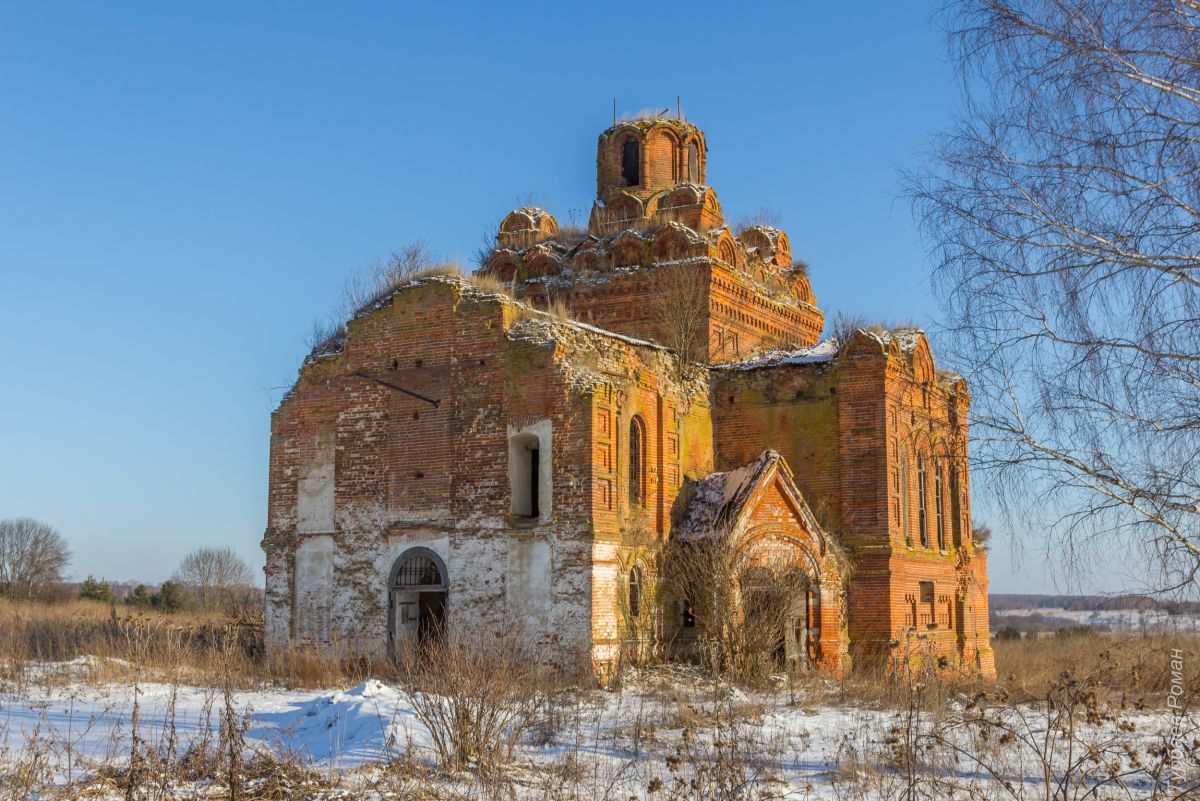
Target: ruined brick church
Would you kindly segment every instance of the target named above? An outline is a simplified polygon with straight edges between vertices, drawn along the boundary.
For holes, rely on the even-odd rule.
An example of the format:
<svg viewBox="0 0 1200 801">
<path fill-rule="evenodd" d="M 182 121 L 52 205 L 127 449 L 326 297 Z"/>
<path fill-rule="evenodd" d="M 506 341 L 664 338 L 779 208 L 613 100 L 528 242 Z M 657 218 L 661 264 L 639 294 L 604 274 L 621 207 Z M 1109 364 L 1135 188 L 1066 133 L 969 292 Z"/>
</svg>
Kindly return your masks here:
<svg viewBox="0 0 1200 801">
<path fill-rule="evenodd" d="M 803 578 L 786 636 L 788 662 L 833 672 L 931 657 L 944 668 L 994 673 L 988 628 L 986 554 L 972 539 L 967 444 L 968 389 L 962 377 L 936 368 L 925 334 L 917 329 L 858 328 L 821 339 L 825 323 L 803 264 L 793 260 L 788 234 L 768 225 L 731 229 L 708 181 L 704 132 L 677 117 L 620 122 L 598 136 L 596 198 L 586 230 L 563 227 L 543 208 L 519 208 L 502 219 L 491 255 L 474 278 L 434 274 L 399 286 L 349 320 L 344 337 L 312 354 L 272 418 L 266 562 L 266 630 L 269 645 L 303 644 L 385 654 L 451 629 L 482 631 L 517 621 L 548 656 L 586 655 L 599 667 L 646 646 L 668 655 L 712 624 L 688 599 L 668 598 L 657 588 L 656 542 L 716 535 L 739 545 L 767 579 L 783 570 Z"/>
</svg>

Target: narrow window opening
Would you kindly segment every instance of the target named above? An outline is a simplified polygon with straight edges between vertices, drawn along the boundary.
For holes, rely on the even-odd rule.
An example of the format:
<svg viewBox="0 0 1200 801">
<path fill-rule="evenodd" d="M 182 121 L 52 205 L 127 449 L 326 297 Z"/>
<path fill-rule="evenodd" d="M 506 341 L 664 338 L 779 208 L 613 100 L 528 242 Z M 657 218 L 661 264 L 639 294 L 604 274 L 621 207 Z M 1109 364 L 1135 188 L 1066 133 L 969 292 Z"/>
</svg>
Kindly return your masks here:
<svg viewBox="0 0 1200 801">
<path fill-rule="evenodd" d="M 624 141 L 622 148 L 622 181 L 624 186 L 637 186 L 640 182 L 640 156 L 638 143 L 634 138 L 629 138 Z"/>
<path fill-rule="evenodd" d="M 631 505 L 640 506 L 645 506 L 645 445 L 644 426 L 640 417 L 635 416 L 630 424 L 629 461 L 629 489 Z"/>
<path fill-rule="evenodd" d="M 919 537 L 921 547 L 928 548 L 928 541 L 926 497 L 926 473 L 924 452 L 917 453 L 918 509 Z"/>
<path fill-rule="evenodd" d="M 688 181 L 695 184 L 700 183 L 699 160 L 698 148 L 695 142 L 690 142 L 688 146 L 687 155 L 687 163 Z"/>
<path fill-rule="evenodd" d="M 901 528 L 906 545 L 911 547 L 912 543 L 910 525 L 910 489 L 909 468 L 906 454 L 902 453 L 900 459 L 900 506 Z"/>
<path fill-rule="evenodd" d="M 536 434 L 526 432 L 512 437 L 509 443 L 509 470 L 512 495 L 511 512 L 516 517 L 531 519 L 539 518 L 546 501 L 541 485 L 545 472 L 541 464 L 541 444 Z"/>
<path fill-rule="evenodd" d="M 935 526 L 938 548 L 942 551 L 946 551 L 946 542 L 944 524 L 943 503 L 944 499 L 943 486 L 943 470 L 941 460 L 936 460 L 935 465 L 935 475 L 934 479 L 935 495 L 934 502 Z"/>
<path fill-rule="evenodd" d="M 539 502 L 539 477 L 540 453 L 538 447 L 534 447 L 529 450 L 530 458 L 529 469 L 530 473 L 529 492 L 530 517 L 536 517 L 540 516 Z"/>
<path fill-rule="evenodd" d="M 629 615 L 631 619 L 635 619 L 639 617 L 640 613 L 642 589 L 642 578 L 640 568 L 635 566 L 631 570 L 629 576 L 628 601 Z"/>
<path fill-rule="evenodd" d="M 950 506 L 951 520 L 952 541 L 955 548 L 962 547 L 961 504 L 959 493 L 959 482 L 957 466 L 951 466 L 949 479 L 950 483 L 951 502 Z"/>
</svg>

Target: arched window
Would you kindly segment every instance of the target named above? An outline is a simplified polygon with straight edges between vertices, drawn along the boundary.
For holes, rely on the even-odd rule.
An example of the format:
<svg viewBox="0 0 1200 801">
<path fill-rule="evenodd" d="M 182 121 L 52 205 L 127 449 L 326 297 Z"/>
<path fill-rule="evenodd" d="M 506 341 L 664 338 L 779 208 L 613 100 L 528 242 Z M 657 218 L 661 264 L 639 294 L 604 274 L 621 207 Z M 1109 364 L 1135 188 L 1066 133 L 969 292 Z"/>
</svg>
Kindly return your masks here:
<svg viewBox="0 0 1200 801">
<path fill-rule="evenodd" d="M 910 526 L 910 485 L 909 468 L 906 452 L 901 452 L 900 459 L 900 489 L 899 487 L 901 527 L 904 539 L 906 545 L 911 546 L 912 542 Z"/>
<path fill-rule="evenodd" d="M 393 571 L 392 587 L 397 589 L 414 588 L 444 588 L 446 583 L 436 556 L 431 552 L 423 548 L 415 548 L 399 560 Z"/>
<path fill-rule="evenodd" d="M 961 500 L 959 494 L 959 476 L 957 466 L 952 465 L 950 469 L 949 484 L 951 498 L 950 507 L 952 541 L 955 548 L 962 548 L 962 526 L 961 522 L 962 514 Z"/>
<path fill-rule="evenodd" d="M 689 182 L 697 184 L 700 182 L 699 155 L 697 144 L 693 141 L 688 143 L 687 154 L 687 173 Z"/>
<path fill-rule="evenodd" d="M 630 422 L 629 451 L 629 491 L 631 505 L 644 506 L 646 501 L 645 484 L 645 426 L 640 416 L 635 416 Z"/>
<path fill-rule="evenodd" d="M 941 460 L 935 457 L 935 467 L 934 484 L 935 492 L 934 505 L 935 527 L 938 549 L 942 551 L 946 551 L 946 544 L 943 507 L 944 498 L 943 487 L 943 469 Z"/>
<path fill-rule="evenodd" d="M 640 155 L 638 141 L 631 137 L 625 140 L 622 146 L 622 165 L 621 170 L 622 182 L 624 186 L 637 186 L 640 182 Z"/>
<path fill-rule="evenodd" d="M 639 617 L 642 597 L 642 575 L 640 567 L 634 566 L 630 571 L 629 575 L 628 598 L 628 605 L 629 615 L 631 619 L 635 619 Z"/>
<path fill-rule="evenodd" d="M 926 472 L 925 457 L 923 451 L 918 451 L 917 458 L 918 506 L 919 539 L 922 547 L 927 548 L 928 544 L 926 493 Z"/>
</svg>

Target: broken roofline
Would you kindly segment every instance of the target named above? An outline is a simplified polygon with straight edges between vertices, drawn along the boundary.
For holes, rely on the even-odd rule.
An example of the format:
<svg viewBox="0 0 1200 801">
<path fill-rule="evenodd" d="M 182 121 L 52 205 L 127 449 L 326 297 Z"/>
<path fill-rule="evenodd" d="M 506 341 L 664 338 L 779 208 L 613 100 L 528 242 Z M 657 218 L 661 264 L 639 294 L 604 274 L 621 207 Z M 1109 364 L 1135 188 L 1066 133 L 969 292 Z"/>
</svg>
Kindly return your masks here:
<svg viewBox="0 0 1200 801">
<path fill-rule="evenodd" d="M 739 360 L 712 365 L 714 370 L 740 370 L 744 371 L 790 365 L 823 364 L 837 361 L 841 352 L 841 340 L 830 336 L 811 346 L 793 349 L 778 349 L 759 351 Z M 879 343 L 885 350 L 889 343 L 895 342 L 902 352 L 909 353 L 915 350 L 921 338 L 926 336 L 924 330 L 918 327 L 900 327 L 889 330 L 879 330 L 859 327 L 850 334 L 851 338 L 860 334 Z M 951 371 L 942 371 L 950 378 L 958 376 Z"/>
<path fill-rule="evenodd" d="M 624 335 L 575 320 L 563 319 L 504 293 L 482 288 L 465 276 L 445 275 L 435 275 L 418 278 L 399 285 L 356 312 L 345 324 L 367 317 L 390 303 L 399 295 L 408 290 L 435 283 L 442 283 L 458 289 L 463 297 L 479 302 L 515 307 L 549 325 L 570 328 L 587 334 L 601 336 L 635 346 L 649 348 L 661 352 L 674 353 L 672 349 L 660 344 Z M 301 369 L 309 364 L 339 355 L 344 352 L 346 334 L 337 345 L 309 355 L 305 360 Z"/>
</svg>

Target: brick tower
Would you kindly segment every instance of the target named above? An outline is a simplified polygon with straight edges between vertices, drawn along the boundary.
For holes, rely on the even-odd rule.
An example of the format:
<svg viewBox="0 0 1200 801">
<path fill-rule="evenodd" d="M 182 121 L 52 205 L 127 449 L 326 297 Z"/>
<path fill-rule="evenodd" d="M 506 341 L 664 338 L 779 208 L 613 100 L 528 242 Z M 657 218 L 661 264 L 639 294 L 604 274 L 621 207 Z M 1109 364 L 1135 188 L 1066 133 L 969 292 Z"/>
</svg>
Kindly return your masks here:
<svg viewBox="0 0 1200 801">
<path fill-rule="evenodd" d="M 577 317 L 613 331 L 687 350 L 693 360 L 708 364 L 734 360 L 755 349 L 809 346 L 817 342 L 824 323 L 803 264 L 793 261 L 788 234 L 772 226 L 756 225 L 735 231 L 725 222 L 715 190 L 706 184 L 708 148 L 703 131 L 682 119 L 660 117 L 620 122 L 600 134 L 597 145 L 597 194 L 586 229 L 562 229 L 547 211 L 529 207 L 513 211 L 501 222 L 495 250 L 482 271 L 510 285 L 518 296 L 543 306 L 556 300 L 565 303 Z M 681 326 L 680 315 L 696 321 Z"/>
</svg>

